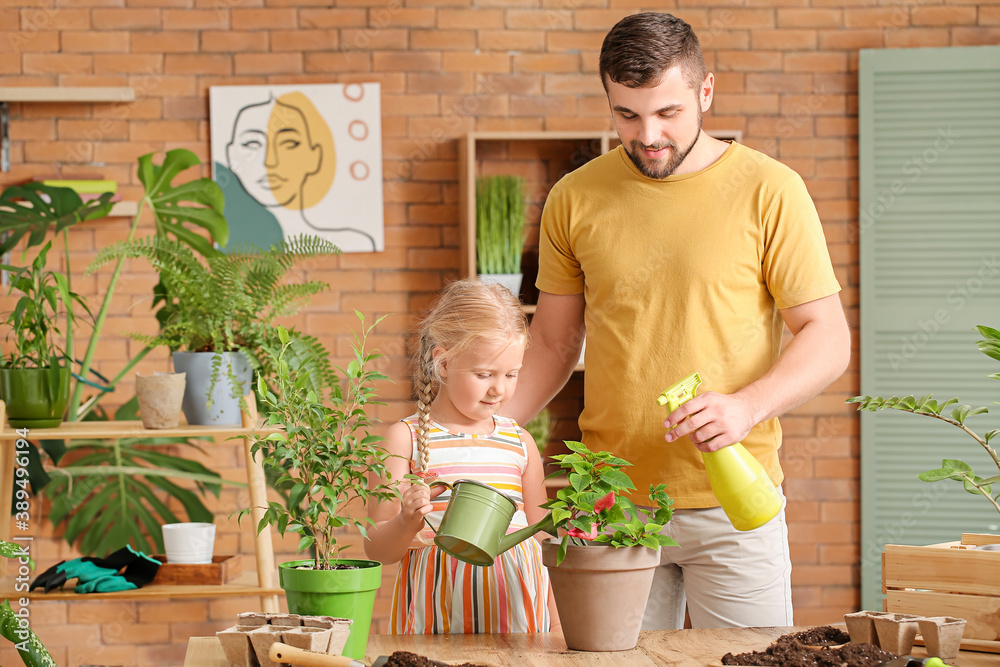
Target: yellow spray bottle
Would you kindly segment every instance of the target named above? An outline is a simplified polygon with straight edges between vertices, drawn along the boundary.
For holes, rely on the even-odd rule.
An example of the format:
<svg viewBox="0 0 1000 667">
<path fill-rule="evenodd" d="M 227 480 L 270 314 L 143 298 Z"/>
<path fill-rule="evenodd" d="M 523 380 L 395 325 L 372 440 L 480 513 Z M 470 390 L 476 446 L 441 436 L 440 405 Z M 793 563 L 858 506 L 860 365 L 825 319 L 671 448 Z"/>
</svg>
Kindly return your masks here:
<svg viewBox="0 0 1000 667">
<path fill-rule="evenodd" d="M 782 499 L 762 466 L 746 449 L 740 442 L 712 452 L 701 452 L 712 490 L 733 526 L 738 530 L 745 531 L 752 530 L 766 523 L 776 516 L 782 507 Z M 698 373 L 694 373 L 662 393 L 657 399 L 658 405 L 666 405 L 669 414 L 695 396 L 701 379 Z"/>
</svg>

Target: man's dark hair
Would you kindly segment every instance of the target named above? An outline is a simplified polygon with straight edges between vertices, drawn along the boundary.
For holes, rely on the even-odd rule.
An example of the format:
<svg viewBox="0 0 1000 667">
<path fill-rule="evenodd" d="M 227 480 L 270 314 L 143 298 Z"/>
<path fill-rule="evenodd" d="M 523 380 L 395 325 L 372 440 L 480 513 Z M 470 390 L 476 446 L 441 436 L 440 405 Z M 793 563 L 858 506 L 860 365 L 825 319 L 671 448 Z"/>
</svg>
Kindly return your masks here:
<svg viewBox="0 0 1000 667">
<path fill-rule="evenodd" d="M 600 54 L 599 67 L 602 82 L 606 89 L 610 81 L 634 88 L 656 85 L 668 69 L 679 65 L 686 82 L 695 92 L 699 89 L 706 75 L 706 67 L 697 36 L 688 23 L 667 13 L 647 12 L 627 16 L 617 23 L 605 37 Z"/>
</svg>

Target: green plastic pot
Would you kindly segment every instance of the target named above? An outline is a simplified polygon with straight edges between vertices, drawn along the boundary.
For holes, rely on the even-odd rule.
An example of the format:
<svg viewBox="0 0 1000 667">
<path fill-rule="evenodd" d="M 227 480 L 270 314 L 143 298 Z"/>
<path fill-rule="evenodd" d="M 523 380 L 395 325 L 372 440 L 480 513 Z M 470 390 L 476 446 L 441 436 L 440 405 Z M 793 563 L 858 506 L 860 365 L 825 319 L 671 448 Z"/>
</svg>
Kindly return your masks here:
<svg viewBox="0 0 1000 667">
<path fill-rule="evenodd" d="M 61 424 L 69 401 L 71 372 L 69 368 L 0 368 L 0 395 L 6 403 L 6 412 L 10 425 L 15 428 L 54 428 Z"/>
<path fill-rule="evenodd" d="M 358 660 L 364 660 L 376 593 L 381 583 L 382 565 L 377 561 L 344 559 L 330 562 L 334 564 L 354 566 L 354 569 L 327 570 L 312 570 L 313 560 L 290 561 L 279 565 L 279 581 L 281 588 L 285 590 L 289 613 L 307 615 L 322 615 L 352 619 L 351 631 L 342 655 Z M 303 566 L 309 569 L 297 569 Z"/>
</svg>

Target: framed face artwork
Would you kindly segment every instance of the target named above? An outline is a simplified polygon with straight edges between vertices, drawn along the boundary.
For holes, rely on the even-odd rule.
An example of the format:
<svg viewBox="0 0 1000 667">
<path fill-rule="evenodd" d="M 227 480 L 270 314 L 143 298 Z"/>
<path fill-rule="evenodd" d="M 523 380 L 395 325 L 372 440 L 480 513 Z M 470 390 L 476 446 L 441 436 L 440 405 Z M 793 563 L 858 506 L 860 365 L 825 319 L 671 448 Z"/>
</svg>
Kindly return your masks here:
<svg viewBox="0 0 1000 667">
<path fill-rule="evenodd" d="M 225 215 L 231 229 L 227 250 L 241 245 L 265 249 L 279 241 L 304 234 L 320 236 L 336 244 L 344 252 L 371 252 L 384 250 L 380 101 L 379 83 L 350 83 L 344 84 L 272 85 L 258 86 L 214 86 L 209 89 L 212 175 L 225 194 Z"/>
</svg>

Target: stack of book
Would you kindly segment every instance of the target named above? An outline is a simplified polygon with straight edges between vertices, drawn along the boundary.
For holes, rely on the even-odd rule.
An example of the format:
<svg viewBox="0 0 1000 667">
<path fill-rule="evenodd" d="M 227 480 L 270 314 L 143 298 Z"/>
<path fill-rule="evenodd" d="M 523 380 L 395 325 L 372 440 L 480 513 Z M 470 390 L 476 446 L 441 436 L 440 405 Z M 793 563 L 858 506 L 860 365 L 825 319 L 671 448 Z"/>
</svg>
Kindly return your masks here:
<svg viewBox="0 0 1000 667">
<path fill-rule="evenodd" d="M 61 177 L 35 177 L 35 181 L 47 186 L 69 188 L 77 192 L 84 201 L 96 199 L 102 194 L 110 192 L 116 194 L 117 187 L 117 181 L 104 179 L 97 176 L 91 178 L 88 174 L 87 178 L 75 178 L 69 179 Z M 110 201 L 121 201 L 121 196 L 117 194 Z"/>
</svg>

